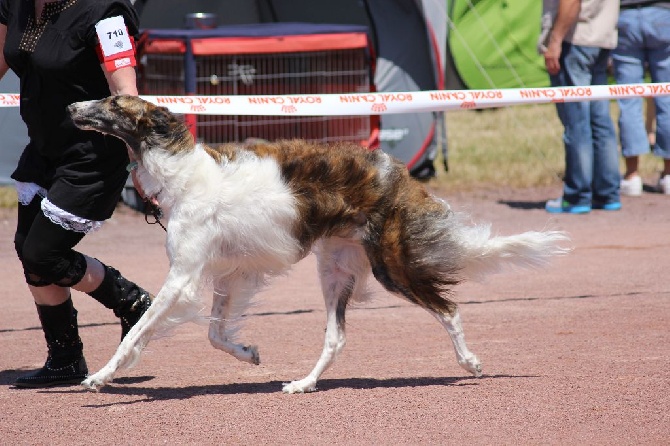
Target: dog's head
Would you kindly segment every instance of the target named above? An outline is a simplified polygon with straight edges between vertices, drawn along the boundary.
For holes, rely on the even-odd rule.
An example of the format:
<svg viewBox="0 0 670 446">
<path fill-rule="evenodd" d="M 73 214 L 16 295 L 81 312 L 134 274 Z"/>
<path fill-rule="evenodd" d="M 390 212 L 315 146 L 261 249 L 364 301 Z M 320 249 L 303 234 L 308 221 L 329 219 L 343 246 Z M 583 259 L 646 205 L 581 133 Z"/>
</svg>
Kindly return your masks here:
<svg viewBox="0 0 670 446">
<path fill-rule="evenodd" d="M 121 96 L 112 96 L 99 100 L 74 103 L 68 106 L 68 111 L 74 124 L 79 128 L 86 130 L 92 130 L 118 137 L 127 143 L 140 160 L 144 151 L 159 148 L 164 150 L 175 151 L 184 150 L 193 146 L 193 138 L 182 119 L 173 114 L 167 108 L 157 106 L 136 96 L 123 95 Z"/>
</svg>

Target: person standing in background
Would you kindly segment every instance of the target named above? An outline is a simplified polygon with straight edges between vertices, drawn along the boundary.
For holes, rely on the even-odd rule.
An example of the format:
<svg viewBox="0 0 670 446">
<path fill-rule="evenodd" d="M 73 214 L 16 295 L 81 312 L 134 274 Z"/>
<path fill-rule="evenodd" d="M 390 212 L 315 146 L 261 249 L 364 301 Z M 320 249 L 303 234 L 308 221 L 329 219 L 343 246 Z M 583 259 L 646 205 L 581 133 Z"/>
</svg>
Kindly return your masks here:
<svg viewBox="0 0 670 446">
<path fill-rule="evenodd" d="M 12 176 L 16 183 L 18 197 L 17 224 L 14 241 L 16 252 L 23 266 L 24 278 L 35 304 L 48 349 L 47 359 L 43 367 L 16 380 L 17 387 L 44 387 L 79 383 L 86 378 L 88 371 L 78 330 L 77 313 L 71 298 L 72 289 L 88 294 L 114 312 L 120 320 L 123 338 L 151 305 L 152 295 L 124 277 L 115 269 L 73 249 L 87 233 L 100 227 L 112 214 L 117 205 L 128 175 L 129 151 L 121 139 L 75 128 L 65 108 L 72 102 L 98 99 L 119 94 L 137 95 L 134 38 L 138 31 L 138 16 L 129 0 L 0 0 L 0 79 L 10 68 L 20 78 L 20 114 L 28 129 L 29 141 Z M 132 255 L 134 247 L 128 247 L 128 254 Z"/>
<path fill-rule="evenodd" d="M 563 194 L 560 198 L 548 201 L 544 207 L 549 213 L 585 214 L 596 208 L 612 211 L 621 209 L 619 192 L 620 182 L 618 146 L 614 125 L 610 116 L 609 100 L 556 103 L 558 116 L 564 126 L 565 168 Z M 616 46 L 619 0 L 543 0 L 542 30 L 537 50 L 543 55 L 552 86 L 607 85 L 607 68 L 611 50 Z"/>
<path fill-rule="evenodd" d="M 644 83 L 645 65 L 649 71 L 652 82 L 670 82 L 670 1 L 638 0 L 620 0 L 621 9 L 618 24 L 618 44 L 612 54 L 614 76 L 618 84 Z M 621 195 L 640 196 L 643 190 L 643 183 L 639 173 L 639 156 L 649 152 L 651 146 L 653 153 L 663 159 L 663 167 L 658 184 L 659 191 L 665 194 L 670 194 L 670 96 L 658 96 L 653 99 L 656 121 L 655 138 L 650 142 L 645 124 L 642 98 L 618 99 L 620 113 L 619 124 L 622 152 L 625 162 L 625 170 L 621 184 Z"/>
</svg>

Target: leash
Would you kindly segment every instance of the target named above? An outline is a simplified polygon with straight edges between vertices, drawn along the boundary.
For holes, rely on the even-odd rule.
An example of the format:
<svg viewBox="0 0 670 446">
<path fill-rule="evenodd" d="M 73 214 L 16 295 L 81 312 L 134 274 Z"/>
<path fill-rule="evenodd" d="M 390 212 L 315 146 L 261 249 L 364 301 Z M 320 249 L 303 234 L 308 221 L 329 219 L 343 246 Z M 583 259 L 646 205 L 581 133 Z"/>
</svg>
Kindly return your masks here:
<svg viewBox="0 0 670 446">
<path fill-rule="evenodd" d="M 163 223 L 159 220 L 163 217 L 162 209 L 151 201 L 145 198 L 145 201 L 146 206 L 144 211 L 146 223 L 152 225 L 157 224 L 167 233 L 167 230 Z M 149 221 L 150 217 L 153 217 L 154 221 Z"/>
<path fill-rule="evenodd" d="M 160 220 L 163 216 L 161 208 L 155 204 L 152 200 L 146 197 L 142 197 L 145 204 L 144 210 L 145 222 L 152 225 L 157 224 L 166 232 L 168 232 L 166 228 Z M 131 173 L 138 168 L 138 161 L 133 159 L 126 167 L 127 172 Z M 154 217 L 154 221 L 149 221 L 150 216 Z M 156 197 L 160 192 L 159 192 L 153 197 Z"/>
</svg>

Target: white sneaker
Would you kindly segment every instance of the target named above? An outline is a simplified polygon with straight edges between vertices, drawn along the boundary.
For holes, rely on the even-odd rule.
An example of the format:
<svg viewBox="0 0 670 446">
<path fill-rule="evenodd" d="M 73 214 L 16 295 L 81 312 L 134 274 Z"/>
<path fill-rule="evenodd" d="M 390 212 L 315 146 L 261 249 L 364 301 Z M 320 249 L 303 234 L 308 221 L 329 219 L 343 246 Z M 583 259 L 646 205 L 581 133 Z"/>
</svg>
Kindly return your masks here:
<svg viewBox="0 0 670 446">
<path fill-rule="evenodd" d="M 658 186 L 659 191 L 664 194 L 669 195 L 670 195 L 670 175 L 665 175 L 659 179 Z"/>
<path fill-rule="evenodd" d="M 638 175 L 636 175 L 627 180 L 622 178 L 620 184 L 620 194 L 628 196 L 638 196 L 642 195 L 643 187 L 642 178 Z M 670 189 L 670 178 L 668 181 L 668 186 Z M 665 177 L 670 177 L 669 175 Z"/>
</svg>

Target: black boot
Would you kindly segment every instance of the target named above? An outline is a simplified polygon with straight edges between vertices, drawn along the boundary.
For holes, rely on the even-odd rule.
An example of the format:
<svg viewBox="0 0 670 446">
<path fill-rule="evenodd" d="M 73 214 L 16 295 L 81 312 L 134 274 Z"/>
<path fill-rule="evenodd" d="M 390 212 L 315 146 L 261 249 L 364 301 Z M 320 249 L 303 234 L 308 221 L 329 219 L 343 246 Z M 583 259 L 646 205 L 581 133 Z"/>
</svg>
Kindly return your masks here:
<svg viewBox="0 0 670 446">
<path fill-rule="evenodd" d="M 77 318 L 77 312 L 70 297 L 65 303 L 55 306 L 49 306 L 37 305 L 37 310 L 48 347 L 48 356 L 44 367 L 30 374 L 19 377 L 15 382 L 16 387 L 27 387 L 38 388 L 62 385 L 79 384 L 87 377 L 88 371 L 83 354 L 83 345 L 78 333 Z"/>
<path fill-rule="evenodd" d="M 126 279 L 115 269 L 103 264 L 105 271 L 105 276 L 100 286 L 95 290 L 88 294 L 106 307 L 114 310 L 114 314 L 120 318 L 122 330 L 121 341 L 129 331 L 137 322 L 150 306 L 154 296 L 149 293 L 134 283 Z"/>
</svg>

